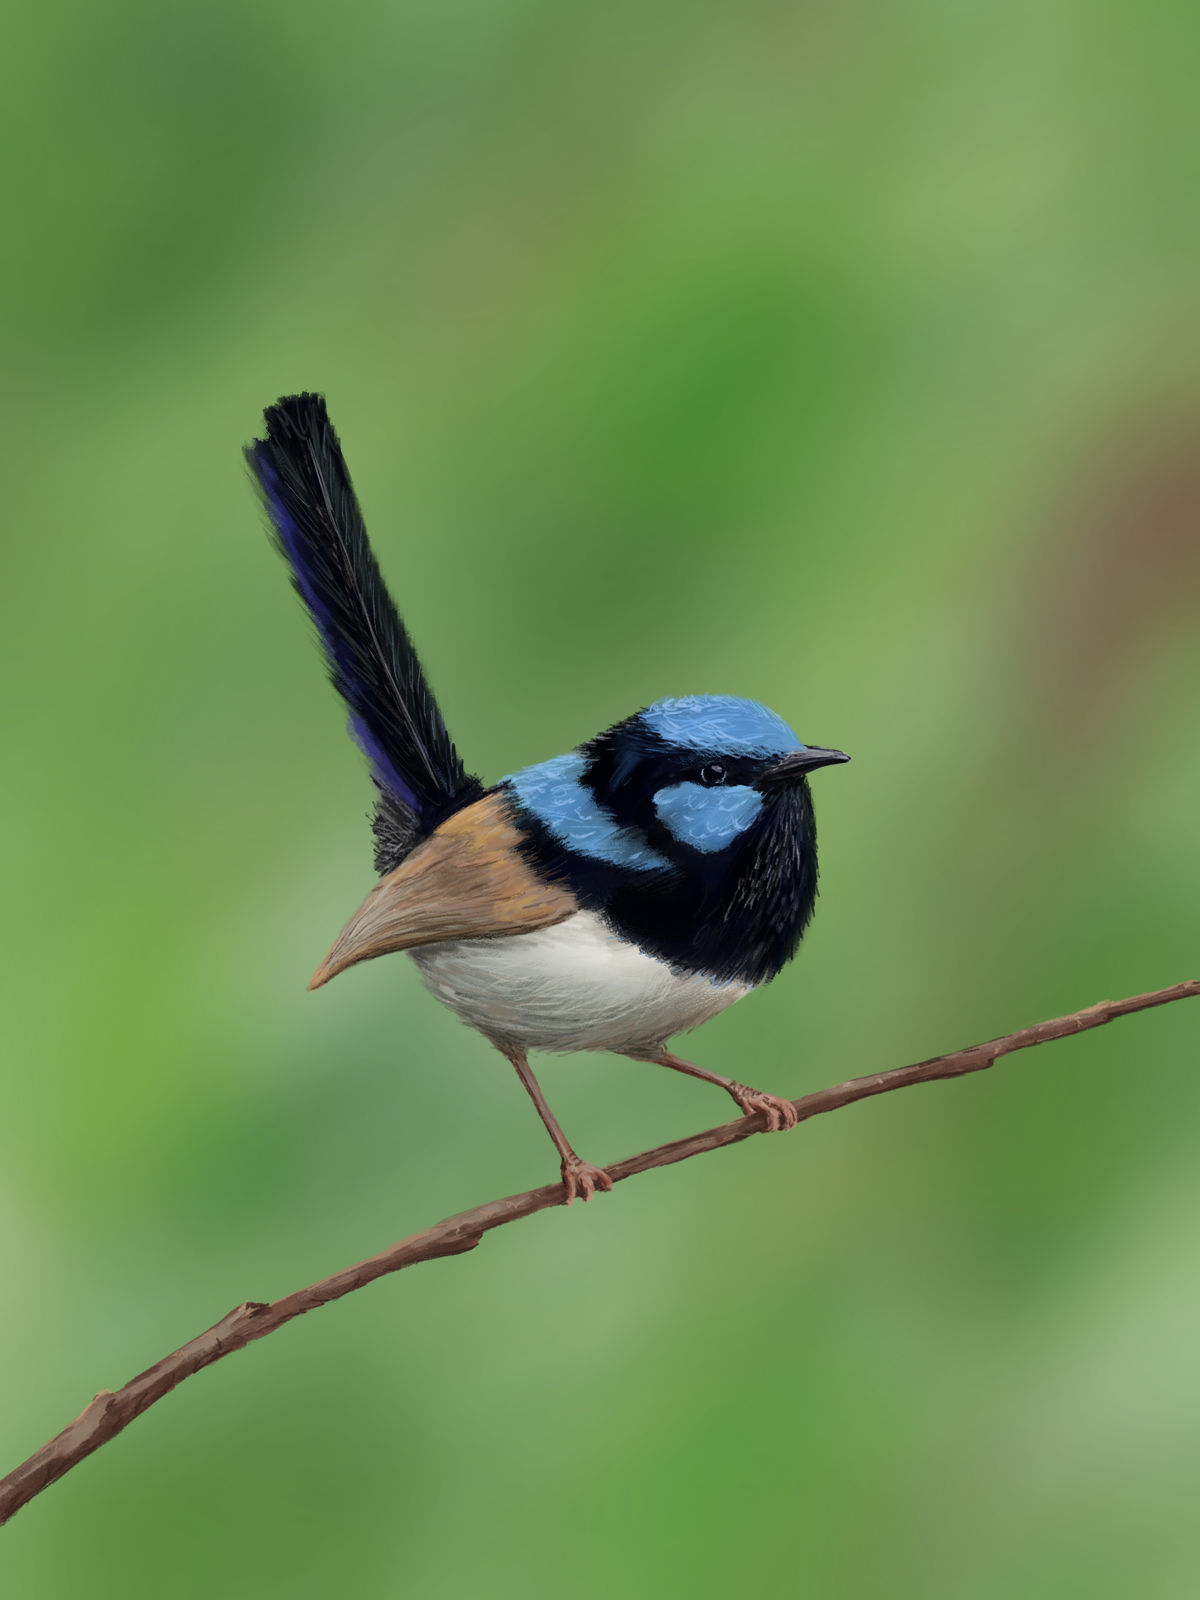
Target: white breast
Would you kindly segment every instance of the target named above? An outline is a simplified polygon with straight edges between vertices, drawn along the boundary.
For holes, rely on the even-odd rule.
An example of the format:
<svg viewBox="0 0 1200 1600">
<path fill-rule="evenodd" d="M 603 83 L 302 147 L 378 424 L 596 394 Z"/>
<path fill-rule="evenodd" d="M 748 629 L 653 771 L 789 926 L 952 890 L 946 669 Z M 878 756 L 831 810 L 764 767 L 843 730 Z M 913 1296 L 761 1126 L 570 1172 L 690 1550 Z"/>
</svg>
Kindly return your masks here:
<svg viewBox="0 0 1200 1600">
<path fill-rule="evenodd" d="M 410 952 L 428 989 L 462 1019 L 502 1046 L 551 1051 L 604 1050 L 619 1052 L 653 1049 L 675 1034 L 700 1025 L 751 991 L 751 985 L 675 973 L 669 966 L 618 937 L 593 913 L 579 912 L 556 926 L 521 935 L 449 942 L 416 948 Z"/>
</svg>

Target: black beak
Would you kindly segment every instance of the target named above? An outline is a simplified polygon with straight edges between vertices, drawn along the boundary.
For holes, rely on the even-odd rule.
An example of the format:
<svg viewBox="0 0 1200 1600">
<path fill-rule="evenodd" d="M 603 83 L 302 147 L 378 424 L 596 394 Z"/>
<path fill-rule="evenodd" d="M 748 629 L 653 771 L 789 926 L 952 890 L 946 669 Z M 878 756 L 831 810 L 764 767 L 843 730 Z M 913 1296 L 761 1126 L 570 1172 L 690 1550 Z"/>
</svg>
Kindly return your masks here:
<svg viewBox="0 0 1200 1600">
<path fill-rule="evenodd" d="M 846 753 L 837 750 L 818 747 L 805 747 L 789 753 L 760 775 L 756 786 L 763 788 L 785 785 L 808 772 L 827 765 L 847 762 L 850 758 Z"/>
</svg>

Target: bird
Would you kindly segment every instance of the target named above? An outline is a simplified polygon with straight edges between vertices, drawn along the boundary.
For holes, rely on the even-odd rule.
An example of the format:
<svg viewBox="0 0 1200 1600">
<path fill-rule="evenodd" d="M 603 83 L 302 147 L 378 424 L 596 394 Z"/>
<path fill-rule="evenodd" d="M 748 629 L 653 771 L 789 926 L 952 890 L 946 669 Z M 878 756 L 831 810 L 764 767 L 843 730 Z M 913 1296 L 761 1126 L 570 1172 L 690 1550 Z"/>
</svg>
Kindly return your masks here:
<svg viewBox="0 0 1200 1600">
<path fill-rule="evenodd" d="M 427 989 L 510 1061 L 556 1146 L 565 1203 L 613 1188 L 610 1174 L 575 1153 L 528 1063 L 530 1052 L 609 1052 L 669 1068 L 720 1087 L 767 1131 L 783 1131 L 798 1121 L 793 1103 L 684 1060 L 667 1047 L 675 1035 L 697 1027 L 775 977 L 795 954 L 813 913 L 817 890 L 817 843 L 809 773 L 850 758 L 840 750 L 801 742 L 783 718 L 757 701 L 726 694 L 678 695 L 657 700 L 567 752 L 517 770 L 489 786 L 465 769 L 402 618 L 384 582 L 324 399 L 308 392 L 282 398 L 264 411 L 264 434 L 244 449 L 276 545 L 315 627 L 330 679 L 349 710 L 349 730 L 366 758 L 376 793 L 373 818 L 375 882 L 308 983 L 315 990 L 360 961 L 407 951 Z"/>
</svg>

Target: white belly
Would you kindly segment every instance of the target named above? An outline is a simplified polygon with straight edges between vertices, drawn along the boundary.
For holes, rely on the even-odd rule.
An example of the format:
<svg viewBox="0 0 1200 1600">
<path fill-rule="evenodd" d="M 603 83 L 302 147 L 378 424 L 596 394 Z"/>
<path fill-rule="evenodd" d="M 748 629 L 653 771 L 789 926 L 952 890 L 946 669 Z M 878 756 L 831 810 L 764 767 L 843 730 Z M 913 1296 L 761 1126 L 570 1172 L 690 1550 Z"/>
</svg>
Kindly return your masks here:
<svg viewBox="0 0 1200 1600">
<path fill-rule="evenodd" d="M 753 986 L 675 973 L 669 966 L 622 940 L 594 913 L 580 912 L 554 927 L 516 936 L 446 942 L 409 951 L 430 991 L 466 1022 L 503 1047 L 552 1051 L 601 1050 L 620 1052 L 653 1049 L 678 1032 L 696 1027 L 748 993 Z"/>
</svg>

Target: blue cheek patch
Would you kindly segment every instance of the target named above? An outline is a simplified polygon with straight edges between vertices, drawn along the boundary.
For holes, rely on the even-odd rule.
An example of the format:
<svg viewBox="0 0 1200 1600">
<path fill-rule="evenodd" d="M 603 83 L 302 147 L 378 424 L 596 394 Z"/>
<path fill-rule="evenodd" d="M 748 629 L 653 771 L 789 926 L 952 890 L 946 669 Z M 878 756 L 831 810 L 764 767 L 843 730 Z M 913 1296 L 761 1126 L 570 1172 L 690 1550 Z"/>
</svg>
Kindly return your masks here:
<svg viewBox="0 0 1200 1600">
<path fill-rule="evenodd" d="M 731 844 L 756 818 L 762 807 L 762 798 L 756 790 L 747 786 L 736 786 L 709 788 L 689 781 L 659 791 L 654 798 L 655 809 L 663 823 L 678 840 L 703 853 L 716 852 Z"/>
<path fill-rule="evenodd" d="M 544 825 L 557 842 L 577 854 L 617 866 L 643 871 L 674 870 L 668 859 L 650 847 L 639 830 L 622 827 L 601 805 L 580 779 L 587 766 L 587 758 L 575 751 L 549 760 L 509 776 L 506 781 L 520 804 Z"/>
</svg>

